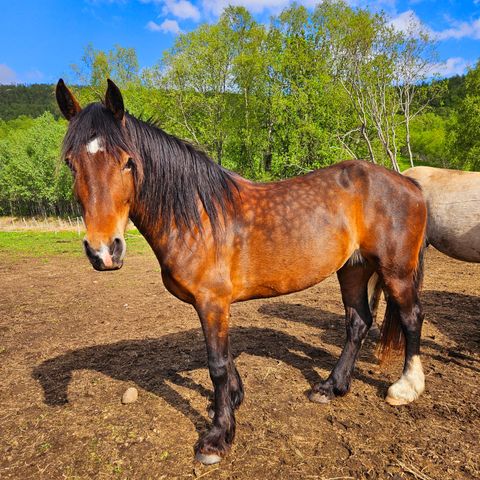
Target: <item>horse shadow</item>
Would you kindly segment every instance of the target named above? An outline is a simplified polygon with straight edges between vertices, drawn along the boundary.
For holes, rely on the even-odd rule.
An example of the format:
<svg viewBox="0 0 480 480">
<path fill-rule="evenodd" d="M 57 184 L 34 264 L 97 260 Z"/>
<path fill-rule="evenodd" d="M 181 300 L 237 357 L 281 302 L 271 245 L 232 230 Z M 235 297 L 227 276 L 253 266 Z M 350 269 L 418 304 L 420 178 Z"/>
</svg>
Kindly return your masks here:
<svg viewBox="0 0 480 480">
<path fill-rule="evenodd" d="M 421 343 L 440 353 L 430 355 L 435 359 L 445 363 L 452 363 L 479 373 L 480 368 L 472 364 L 479 361 L 470 353 L 480 353 L 480 330 L 479 326 L 480 308 L 480 297 L 453 292 L 435 291 L 430 290 L 422 292 L 421 297 L 423 308 L 428 320 L 443 334 L 457 345 L 453 348 L 440 345 L 432 339 L 424 338 Z M 462 310 L 462 316 L 469 319 L 460 323 L 458 317 L 458 310 Z"/>
<path fill-rule="evenodd" d="M 204 415 L 196 410 L 189 402 L 173 388 L 168 383 L 188 388 L 197 392 L 208 400 L 212 398 L 212 391 L 180 373 L 206 367 L 206 350 L 204 345 L 202 332 L 200 328 L 165 335 L 159 338 L 138 340 L 128 340 L 78 349 L 45 361 L 33 369 L 32 377 L 39 382 L 43 390 L 45 404 L 52 406 L 60 406 L 68 403 L 68 387 L 71 381 L 73 372 L 77 370 L 93 370 L 119 380 L 131 383 L 164 399 L 168 404 L 188 418 L 200 434 L 207 428 L 207 421 Z M 230 330 L 231 341 L 237 356 L 243 353 L 278 360 L 300 371 L 307 382 L 311 384 L 322 380 L 314 367 L 333 368 L 337 358 L 323 348 L 310 345 L 294 336 L 271 328 L 244 327 L 235 327 Z M 386 390 L 387 384 L 357 370 L 355 378 L 374 386 L 381 396 Z"/>
<path fill-rule="evenodd" d="M 480 297 L 453 292 L 428 290 L 421 293 L 421 298 L 423 305 L 423 310 L 435 326 L 458 345 L 470 349 L 478 349 L 480 342 L 480 330 L 478 322 L 480 318 Z M 459 309 L 462 313 L 462 317 L 468 317 L 468 320 L 459 324 L 458 317 Z"/>
<path fill-rule="evenodd" d="M 258 310 L 258 312 L 273 318 L 278 318 L 295 323 L 300 323 L 318 329 L 318 335 L 320 342 L 335 346 L 339 348 L 343 348 L 346 339 L 345 316 L 324 310 L 318 307 L 313 307 L 300 304 L 293 304 L 280 301 L 263 304 Z M 374 353 L 376 348 L 372 348 L 379 338 L 376 333 L 370 331 L 365 340 L 365 344 L 360 352 L 361 357 L 371 363 L 376 363 L 377 359 Z"/>
</svg>

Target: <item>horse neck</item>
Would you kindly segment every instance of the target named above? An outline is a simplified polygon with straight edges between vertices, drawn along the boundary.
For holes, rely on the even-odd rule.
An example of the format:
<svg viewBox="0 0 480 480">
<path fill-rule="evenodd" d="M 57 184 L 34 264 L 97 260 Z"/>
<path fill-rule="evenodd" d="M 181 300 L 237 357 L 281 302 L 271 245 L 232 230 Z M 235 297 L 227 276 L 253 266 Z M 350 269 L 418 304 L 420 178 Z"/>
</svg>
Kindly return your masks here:
<svg viewBox="0 0 480 480">
<path fill-rule="evenodd" d="M 176 263 L 176 256 L 180 257 L 184 254 L 185 250 L 191 251 L 193 244 L 203 241 L 203 234 L 211 235 L 211 230 L 207 226 L 207 232 L 199 233 L 195 228 L 193 232 L 184 227 L 181 231 L 173 219 L 168 226 L 163 223 L 164 221 L 160 212 L 158 218 L 149 220 L 149 216 L 144 214 L 146 208 L 141 201 L 137 200 L 131 209 L 130 218 L 144 238 L 145 238 L 162 266 L 166 263 Z M 201 215 L 206 216 L 205 212 L 202 209 Z"/>
<path fill-rule="evenodd" d="M 130 214 L 130 218 L 133 222 L 139 231 L 149 244 L 157 257 L 162 256 L 162 253 L 168 248 L 169 236 L 166 232 L 171 231 L 172 225 L 171 228 L 166 228 L 162 223 L 162 217 L 160 213 L 159 218 L 154 221 L 150 220 L 146 214 L 145 216 L 145 207 L 140 200 L 136 200 L 132 206 Z"/>
</svg>

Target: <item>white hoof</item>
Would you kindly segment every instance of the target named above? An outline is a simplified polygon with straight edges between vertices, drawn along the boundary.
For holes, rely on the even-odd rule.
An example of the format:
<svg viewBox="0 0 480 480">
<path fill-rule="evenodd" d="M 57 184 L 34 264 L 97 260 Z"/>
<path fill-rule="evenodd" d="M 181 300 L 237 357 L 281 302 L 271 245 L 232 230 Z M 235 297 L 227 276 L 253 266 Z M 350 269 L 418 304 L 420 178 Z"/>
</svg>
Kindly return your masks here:
<svg viewBox="0 0 480 480">
<path fill-rule="evenodd" d="M 219 455 L 213 454 L 205 454 L 198 452 L 197 452 L 195 456 L 195 459 L 205 465 L 210 465 L 218 463 L 223 459 Z"/>
</svg>

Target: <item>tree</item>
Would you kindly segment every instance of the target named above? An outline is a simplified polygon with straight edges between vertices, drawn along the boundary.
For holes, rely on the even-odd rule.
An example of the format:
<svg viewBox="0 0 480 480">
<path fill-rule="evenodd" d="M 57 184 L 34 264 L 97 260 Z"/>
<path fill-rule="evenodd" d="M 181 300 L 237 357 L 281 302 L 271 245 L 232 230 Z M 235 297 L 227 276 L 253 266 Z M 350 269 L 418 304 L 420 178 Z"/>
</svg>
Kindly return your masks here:
<svg viewBox="0 0 480 480">
<path fill-rule="evenodd" d="M 394 81 L 399 99 L 400 109 L 403 115 L 406 135 L 405 139 L 410 165 L 414 166 L 411 142 L 410 125 L 412 120 L 429 106 L 436 97 L 441 95 L 446 86 L 443 82 L 432 82 L 431 87 L 427 89 L 419 88 L 427 79 L 435 74 L 434 67 L 436 56 L 435 45 L 426 29 L 421 26 L 412 15 L 406 29 L 399 38 L 400 44 Z"/>
<path fill-rule="evenodd" d="M 457 113 L 457 120 L 453 132 L 450 149 L 456 165 L 461 168 L 469 170 L 480 170 L 480 61 L 478 61 L 475 67 L 470 70 L 466 77 L 466 95 L 461 103 Z"/>
<path fill-rule="evenodd" d="M 66 123 L 62 120 L 55 120 L 51 114 L 47 112 L 41 116 L 28 123 L 22 128 L 11 129 L 5 137 L 0 140 L 0 208 L 2 212 L 12 215 L 16 213 L 34 215 L 43 215 L 64 213 L 70 209 L 72 204 L 71 183 L 71 175 L 65 176 L 66 167 L 58 165 L 59 148 L 66 129 Z"/>
<path fill-rule="evenodd" d="M 140 80 L 138 59 L 134 48 L 126 48 L 116 44 L 110 51 L 97 50 L 90 42 L 85 48 L 80 65 L 72 65 L 71 67 L 77 84 L 84 86 L 75 90 L 78 99 L 82 103 L 89 103 L 103 97 L 106 81 L 109 78 L 116 82 L 119 87 L 123 89 L 133 88 L 139 84 Z"/>
</svg>

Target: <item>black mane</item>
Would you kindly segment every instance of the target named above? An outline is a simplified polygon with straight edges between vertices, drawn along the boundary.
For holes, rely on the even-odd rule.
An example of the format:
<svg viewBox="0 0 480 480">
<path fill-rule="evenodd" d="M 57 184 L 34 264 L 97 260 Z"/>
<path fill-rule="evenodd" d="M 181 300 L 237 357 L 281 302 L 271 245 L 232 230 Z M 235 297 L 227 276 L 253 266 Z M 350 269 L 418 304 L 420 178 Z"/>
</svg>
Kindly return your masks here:
<svg viewBox="0 0 480 480">
<path fill-rule="evenodd" d="M 201 233 L 202 229 L 199 206 L 200 201 L 208 216 L 214 233 L 218 233 L 221 219 L 225 217 L 228 207 L 235 208 L 237 185 L 235 174 L 224 169 L 191 144 L 166 133 L 153 122 L 140 120 L 127 113 L 124 129 L 103 104 L 95 103 L 87 106 L 72 119 L 64 141 L 62 152 L 63 156 L 77 156 L 84 152 L 85 146 L 95 137 L 102 138 L 106 152 L 119 160 L 120 149 L 126 152 L 133 158 L 137 201 L 141 202 L 143 215 L 140 221 L 159 225 L 162 230 L 169 228 L 173 220 L 180 231 L 197 228 Z"/>
</svg>

